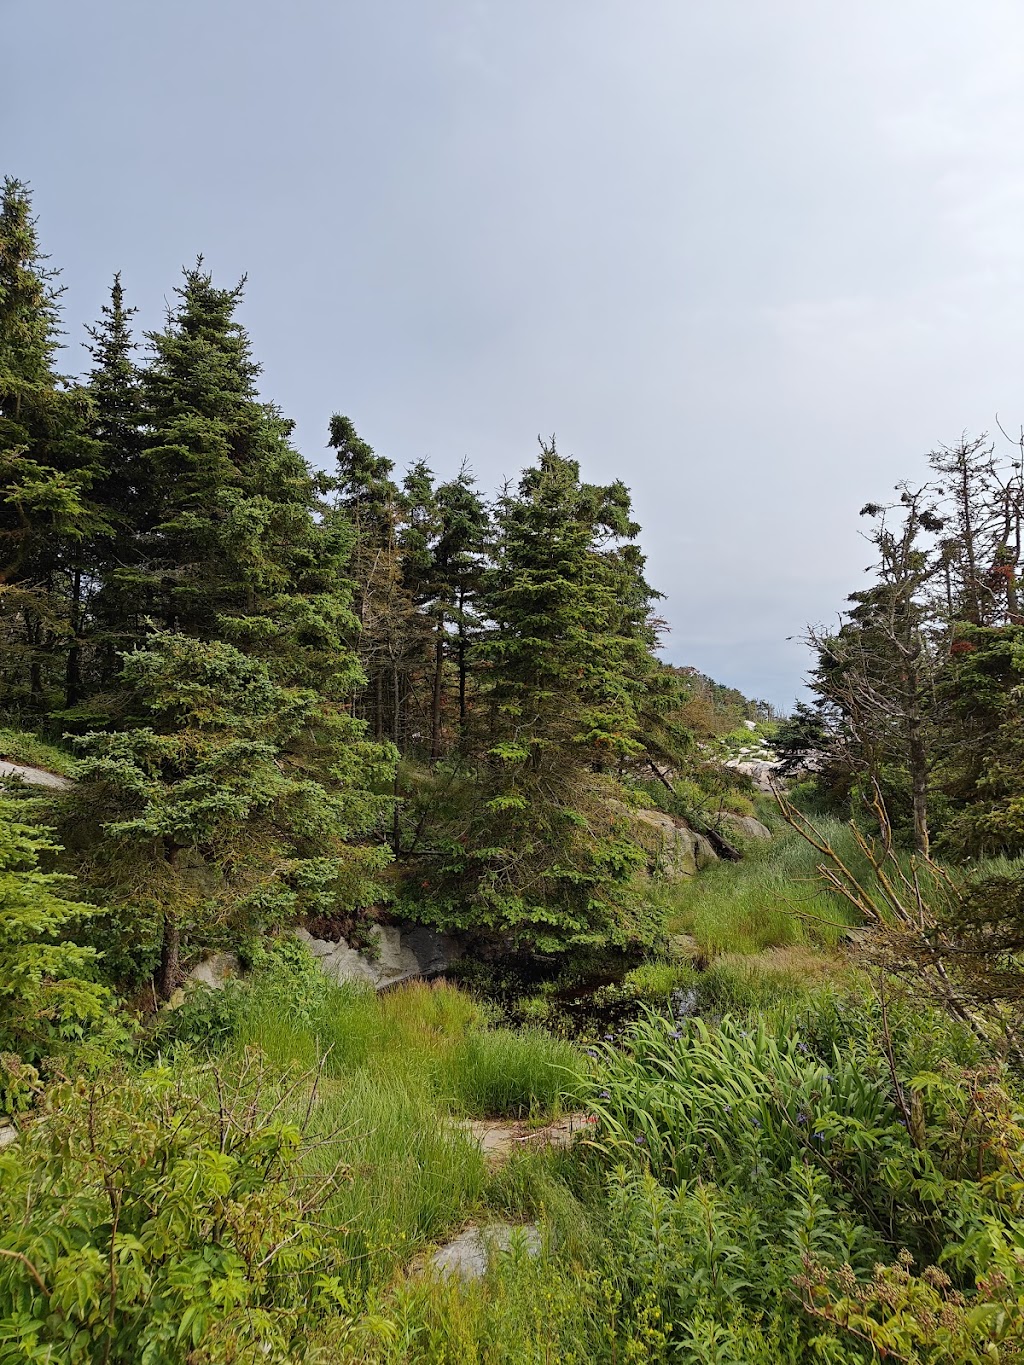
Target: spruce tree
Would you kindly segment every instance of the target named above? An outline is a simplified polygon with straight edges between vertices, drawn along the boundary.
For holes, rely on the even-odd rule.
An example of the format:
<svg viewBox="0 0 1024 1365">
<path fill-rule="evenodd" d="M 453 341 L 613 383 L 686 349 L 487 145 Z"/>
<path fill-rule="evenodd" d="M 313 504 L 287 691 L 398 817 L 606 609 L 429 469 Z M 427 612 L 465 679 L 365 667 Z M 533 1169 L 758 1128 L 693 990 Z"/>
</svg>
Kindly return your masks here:
<svg viewBox="0 0 1024 1365">
<path fill-rule="evenodd" d="M 90 676 L 83 679 L 79 658 L 81 646 L 76 643 L 69 669 L 69 701 L 77 700 L 81 691 L 109 685 L 117 670 L 117 653 L 140 643 L 145 635 L 144 570 L 139 558 L 141 535 L 152 528 L 154 490 L 145 475 L 142 453 L 144 430 L 142 389 L 130 322 L 136 310 L 126 306 L 119 272 L 112 281 L 109 303 L 102 305 L 100 321 L 86 329 L 90 339 L 86 346 L 93 363 L 86 383 L 92 406 L 89 429 L 96 448 L 98 470 L 92 496 L 105 515 L 101 530 L 84 549 L 94 587 L 86 624 L 79 628 L 90 632 L 88 669 Z"/>
<path fill-rule="evenodd" d="M 218 942 L 237 943 L 241 936 L 291 923 L 300 915 L 352 916 L 382 895 L 378 875 L 390 856 L 376 833 L 390 802 L 377 794 L 392 775 L 387 750 L 360 737 L 347 713 L 313 688 L 280 684 L 265 661 L 248 656 L 227 642 L 204 642 L 176 633 L 160 633 L 125 659 L 120 682 L 120 729 L 84 736 L 77 785 L 66 801 L 66 817 L 74 827 L 92 829 L 83 875 L 109 906 L 127 905 L 133 935 L 149 943 L 162 993 L 167 997 L 180 979 L 180 959 Z"/>
<path fill-rule="evenodd" d="M 581 482 L 578 463 L 559 457 L 553 445 L 543 447 L 539 463 L 497 501 L 492 567 L 485 573 L 481 607 L 489 628 L 475 651 L 487 695 L 487 715 L 476 730 L 483 747 L 478 804 L 455 841 L 438 902 L 457 923 L 497 933 L 519 945 L 549 952 L 576 943 L 630 943 L 646 936 L 630 882 L 643 856 L 620 827 L 614 811 L 611 769 L 641 752 L 636 711 L 650 663 L 637 558 L 623 554 L 623 545 L 636 536 L 628 492 L 620 482 L 603 487 Z"/>
<path fill-rule="evenodd" d="M 81 543 L 102 526 L 102 517 L 89 495 L 96 473 L 94 448 L 85 433 L 89 402 L 81 389 L 59 378 L 53 366 L 59 343 L 59 287 L 40 247 L 27 186 L 8 177 L 0 201 L 0 634 L 4 655 L 0 670 L 1 700 L 9 705 L 28 701 L 39 710 L 55 703 L 57 689 L 67 689 L 68 659 L 78 628 L 73 585 L 81 570 Z"/>
<path fill-rule="evenodd" d="M 435 557 L 441 608 L 438 614 L 438 648 L 435 663 L 432 714 L 431 756 L 440 756 L 442 746 L 442 693 L 445 653 L 451 648 L 448 632 L 453 626 L 455 635 L 454 646 L 457 682 L 459 735 L 465 735 L 468 716 L 468 666 L 469 648 L 481 623 L 476 608 L 481 585 L 490 526 L 489 515 L 468 468 L 464 464 L 456 478 L 437 487 L 436 498 L 440 521 L 440 531 Z"/>
<path fill-rule="evenodd" d="M 83 920 L 96 913 L 94 907 L 69 899 L 72 878 L 44 869 L 41 863 L 57 851 L 48 832 L 26 822 L 14 801 L 0 798 L 0 1109 L 14 1097 L 5 1094 L 3 1053 L 11 1053 L 32 1064 L 50 1054 L 61 1040 L 73 1040 L 104 1016 L 109 993 L 96 982 L 96 951 L 72 942 Z"/>
<path fill-rule="evenodd" d="M 147 427 L 143 477 L 154 491 L 153 525 L 140 531 L 140 547 L 150 611 L 165 627 L 207 640 L 233 638 L 250 649 L 280 652 L 298 572 L 309 572 L 309 547 L 315 540 L 316 480 L 289 441 L 292 426 L 275 407 L 261 401 L 255 385 L 261 369 L 253 359 L 248 335 L 235 316 L 245 281 L 232 289 L 218 289 L 200 264 L 186 272 L 164 330 L 150 335 L 152 354 L 143 374 Z"/>
<path fill-rule="evenodd" d="M 375 736 L 400 746 L 403 735 L 403 671 L 411 639 L 416 629 L 415 606 L 404 582 L 399 532 L 404 503 L 399 489 L 391 476 L 395 467 L 358 436 L 350 419 L 337 413 L 331 418 L 329 444 L 336 454 L 336 473 L 331 482 L 335 510 L 347 519 L 355 535 L 350 570 L 354 583 L 354 608 L 358 621 L 358 654 L 367 682 L 359 712 L 370 720 Z"/>
</svg>

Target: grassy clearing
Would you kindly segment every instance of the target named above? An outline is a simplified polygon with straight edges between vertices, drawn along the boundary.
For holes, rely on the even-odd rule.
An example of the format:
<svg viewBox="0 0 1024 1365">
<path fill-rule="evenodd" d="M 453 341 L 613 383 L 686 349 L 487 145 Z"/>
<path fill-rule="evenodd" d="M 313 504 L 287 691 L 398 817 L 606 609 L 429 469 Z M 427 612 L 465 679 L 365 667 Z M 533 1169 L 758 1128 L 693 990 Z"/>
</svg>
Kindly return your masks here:
<svg viewBox="0 0 1024 1365">
<path fill-rule="evenodd" d="M 768 949 L 803 947 L 832 950 L 857 917 L 843 901 L 827 891 L 816 868 L 821 855 L 793 830 L 782 828 L 771 842 L 752 846 L 741 863 L 718 863 L 690 882 L 677 885 L 667 892 L 667 923 L 670 934 L 691 934 L 704 954 L 713 958 L 723 954 L 754 955 Z M 868 870 L 847 826 L 839 820 L 822 820 L 819 827 L 850 867 L 867 875 Z"/>
<path fill-rule="evenodd" d="M 458 1116 L 553 1116 L 575 1103 L 584 1085 L 585 1058 L 569 1044 L 535 1029 L 523 1031 L 489 1027 L 485 1007 L 449 983 L 412 983 L 381 995 L 360 986 L 330 986 L 309 963 L 286 962 L 240 993 L 228 1056 L 239 1060 L 256 1047 L 278 1072 L 321 1070 L 320 1095 L 313 1118 L 310 1174 L 325 1174 L 341 1163 L 346 1175 L 324 1211 L 332 1226 L 340 1229 L 352 1275 L 345 1293 L 362 1298 L 390 1281 L 416 1253 L 471 1221 L 487 1221 L 495 1197 L 502 1216 L 531 1202 L 525 1194 L 545 1165 L 544 1156 L 524 1157 L 518 1198 L 511 1198 L 507 1179 L 495 1185 L 477 1145 L 452 1120 Z"/>
</svg>

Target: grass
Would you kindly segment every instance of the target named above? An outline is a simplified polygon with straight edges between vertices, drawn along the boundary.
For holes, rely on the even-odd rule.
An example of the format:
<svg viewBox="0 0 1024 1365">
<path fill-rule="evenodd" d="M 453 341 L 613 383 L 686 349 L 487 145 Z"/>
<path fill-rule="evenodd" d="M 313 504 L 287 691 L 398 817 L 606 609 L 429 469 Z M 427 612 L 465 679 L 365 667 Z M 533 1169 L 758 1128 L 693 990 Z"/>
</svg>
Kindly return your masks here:
<svg viewBox="0 0 1024 1365">
<path fill-rule="evenodd" d="M 569 1043 L 556 1039 L 539 1028 L 516 1032 L 506 1029 L 469 1033 L 449 1054 L 446 1081 L 454 1103 L 467 1114 L 479 1117 L 506 1115 L 522 1117 L 555 1112 L 566 1103 L 573 1105 L 580 1088 L 581 1070 L 579 1054 Z"/>
<path fill-rule="evenodd" d="M 240 1017 L 230 1046 L 237 1058 L 254 1046 L 281 1072 L 321 1070 L 320 1095 L 312 1121 L 311 1173 L 324 1174 L 343 1162 L 344 1177 L 324 1212 L 332 1225 L 341 1229 L 351 1271 L 350 1293 L 363 1297 L 401 1271 L 417 1252 L 455 1232 L 468 1221 L 487 1221 L 491 1180 L 480 1149 L 454 1120 L 460 1116 L 553 1115 L 574 1101 L 583 1084 L 584 1058 L 575 1048 L 536 1029 L 521 1031 L 489 1027 L 486 1008 L 466 993 L 446 983 L 411 983 L 381 995 L 361 986 L 335 986 L 322 980 L 311 963 L 308 971 L 272 972 L 240 996 Z M 529 1186 L 546 1158 L 527 1158 L 523 1180 Z M 500 1206 L 508 1208 L 507 1180 L 495 1189 Z"/>
<path fill-rule="evenodd" d="M 34 733 L 11 728 L 0 728 L 0 759 L 40 768 L 62 776 L 70 776 L 74 763 L 74 757 L 64 749 L 42 739 Z"/>
<path fill-rule="evenodd" d="M 718 863 L 690 881 L 676 885 L 667 892 L 669 933 L 692 935 L 702 953 L 711 958 L 724 954 L 757 954 L 765 950 L 803 945 L 827 950 L 835 947 L 847 929 L 858 921 L 854 913 L 842 900 L 824 888 L 817 866 L 821 855 L 794 831 L 783 828 L 772 841 L 752 846 L 741 863 Z M 848 826 L 837 820 L 822 820 L 819 827 L 851 868 L 867 872 Z"/>
</svg>

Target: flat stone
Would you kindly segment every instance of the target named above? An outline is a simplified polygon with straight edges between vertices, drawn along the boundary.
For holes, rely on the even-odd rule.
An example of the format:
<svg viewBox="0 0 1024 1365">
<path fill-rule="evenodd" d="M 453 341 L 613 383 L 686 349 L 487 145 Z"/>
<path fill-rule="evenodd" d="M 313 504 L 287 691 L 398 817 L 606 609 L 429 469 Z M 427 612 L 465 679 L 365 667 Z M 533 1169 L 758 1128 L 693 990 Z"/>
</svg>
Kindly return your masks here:
<svg viewBox="0 0 1024 1365">
<path fill-rule="evenodd" d="M 541 1233 L 535 1225 L 516 1225 L 499 1223 L 467 1229 L 452 1241 L 432 1254 L 427 1267 L 446 1279 L 457 1277 L 465 1281 L 480 1279 L 486 1273 L 490 1257 L 520 1248 L 532 1257 L 538 1255 L 542 1247 Z"/>
<path fill-rule="evenodd" d="M 0 784 L 4 778 L 15 778 L 30 784 L 56 789 L 66 789 L 72 786 L 71 781 L 67 778 L 36 767 L 0 760 Z"/>
<path fill-rule="evenodd" d="M 591 1116 L 584 1112 L 576 1111 L 540 1128 L 535 1127 L 528 1121 L 459 1119 L 453 1124 L 477 1144 L 491 1167 L 500 1166 L 517 1150 L 532 1149 L 564 1149 L 570 1147 L 582 1133 L 590 1130 Z"/>
<path fill-rule="evenodd" d="M 18 1137 L 18 1131 L 13 1125 L 7 1124 L 0 1124 L 0 1149 L 7 1147 L 16 1141 Z"/>
</svg>

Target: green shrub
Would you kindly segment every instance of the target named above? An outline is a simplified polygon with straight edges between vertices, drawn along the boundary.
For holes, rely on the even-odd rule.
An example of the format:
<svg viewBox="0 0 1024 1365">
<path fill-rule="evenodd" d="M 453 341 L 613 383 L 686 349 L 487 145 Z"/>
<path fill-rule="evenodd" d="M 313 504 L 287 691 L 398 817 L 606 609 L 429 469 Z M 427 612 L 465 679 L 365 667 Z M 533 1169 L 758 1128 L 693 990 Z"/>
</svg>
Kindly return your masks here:
<svg viewBox="0 0 1024 1365">
<path fill-rule="evenodd" d="M 181 1364 L 188 1362 L 294 1361 L 303 1341 L 303 1324 L 320 1303 L 323 1280 L 338 1263 L 338 1247 L 317 1219 L 317 1210 L 335 1179 L 311 1183 L 303 1175 L 303 1132 L 280 1108 L 288 1092 L 252 1063 L 235 1075 L 159 1067 L 140 1073 L 112 1072 L 93 1081 L 56 1086 L 48 1093 L 45 1117 L 0 1156 L 0 1336 L 9 1360 Z"/>
<path fill-rule="evenodd" d="M 20 821 L 16 805 L 0 798 L 0 1050 L 34 1064 L 71 1043 L 82 1039 L 108 1016 L 111 994 L 95 980 L 97 952 L 72 942 L 72 932 L 95 911 L 94 907 L 69 900 L 64 893 L 72 889 L 73 878 L 43 870 L 40 861 L 58 851 L 48 832 Z M 0 1108 L 15 1104 L 16 1096 L 6 1089 L 0 1074 Z"/>
</svg>

